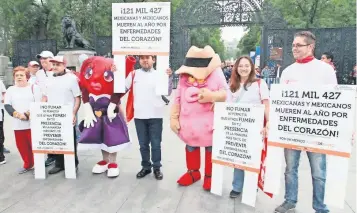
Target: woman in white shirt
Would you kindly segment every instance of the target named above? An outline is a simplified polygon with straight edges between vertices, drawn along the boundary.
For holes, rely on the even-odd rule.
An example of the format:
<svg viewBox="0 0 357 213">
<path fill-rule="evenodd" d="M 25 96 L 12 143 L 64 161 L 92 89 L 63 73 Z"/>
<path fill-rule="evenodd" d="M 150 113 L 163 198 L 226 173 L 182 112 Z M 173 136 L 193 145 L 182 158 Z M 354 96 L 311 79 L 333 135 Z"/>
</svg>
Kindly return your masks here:
<svg viewBox="0 0 357 213">
<path fill-rule="evenodd" d="M 15 135 L 16 144 L 24 163 L 23 167 L 20 169 L 19 174 L 25 173 L 33 169 L 34 163 L 32 149 L 31 137 L 30 120 L 29 122 L 30 114 L 29 112 L 30 108 L 30 103 L 41 100 L 41 94 L 39 89 L 36 85 L 32 85 L 27 81 L 28 73 L 25 67 L 16 67 L 13 72 L 13 74 L 15 81 L 15 85 L 8 88 L 7 92 L 6 92 L 4 104 L 5 109 L 13 118 L 12 124 Z"/>
<path fill-rule="evenodd" d="M 267 122 L 269 119 L 269 90 L 267 85 L 265 81 L 257 78 L 252 60 L 247 56 L 242 56 L 236 60 L 236 62 L 232 71 L 230 82 L 230 94 L 227 99 L 227 101 L 236 103 L 255 104 L 261 104 L 261 103 L 265 105 L 265 121 Z M 238 197 L 241 193 L 243 188 L 244 180 L 244 170 L 234 169 L 233 185 L 233 189 L 230 193 L 230 197 L 234 198 Z M 265 127 L 261 133 L 265 136 Z"/>
</svg>

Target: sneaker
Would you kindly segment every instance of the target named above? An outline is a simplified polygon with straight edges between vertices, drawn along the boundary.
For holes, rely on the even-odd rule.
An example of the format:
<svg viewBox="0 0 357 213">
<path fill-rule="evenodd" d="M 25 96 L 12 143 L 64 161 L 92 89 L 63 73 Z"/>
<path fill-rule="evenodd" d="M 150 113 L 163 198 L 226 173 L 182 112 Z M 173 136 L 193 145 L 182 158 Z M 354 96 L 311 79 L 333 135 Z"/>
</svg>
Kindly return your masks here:
<svg viewBox="0 0 357 213">
<path fill-rule="evenodd" d="M 115 163 L 112 163 L 108 164 L 108 170 L 107 175 L 109 178 L 113 178 L 119 176 L 120 171 L 117 164 Z"/>
<path fill-rule="evenodd" d="M 55 159 L 53 158 L 47 158 L 47 160 L 45 162 L 45 167 L 47 167 L 53 164 L 54 162 L 55 164 Z"/>
<path fill-rule="evenodd" d="M 28 169 L 22 168 L 18 171 L 18 174 L 23 174 L 33 170 L 33 168 Z"/>
<path fill-rule="evenodd" d="M 99 162 L 93 167 L 92 172 L 92 173 L 96 174 L 100 174 L 106 172 L 108 169 L 108 162 L 107 162 L 103 160 Z"/>
<path fill-rule="evenodd" d="M 161 171 L 159 170 L 161 169 L 154 169 L 154 175 L 157 180 L 162 180 L 163 179 L 163 175 Z"/>
<path fill-rule="evenodd" d="M 137 175 L 136 177 L 139 179 L 144 177 L 152 172 L 151 169 L 145 169 L 143 168 Z"/>
<path fill-rule="evenodd" d="M 290 202 L 284 201 L 284 203 L 280 205 L 280 206 L 275 209 L 275 213 L 292 213 L 296 212 L 294 210 L 296 206 L 296 204 Z"/>
<path fill-rule="evenodd" d="M 236 198 L 240 196 L 241 192 L 239 192 L 232 190 L 230 193 L 230 198 Z"/>
<path fill-rule="evenodd" d="M 10 151 L 4 147 L 3 152 L 3 153 L 8 154 L 10 153 Z"/>
<path fill-rule="evenodd" d="M 50 175 L 59 173 L 60 172 L 65 170 L 65 169 L 61 167 L 55 167 L 57 166 L 54 167 L 50 170 L 49 170 L 48 174 Z"/>
<path fill-rule="evenodd" d="M 6 164 L 6 160 L 5 159 L 1 161 L 0 160 L 0 165 Z"/>
</svg>

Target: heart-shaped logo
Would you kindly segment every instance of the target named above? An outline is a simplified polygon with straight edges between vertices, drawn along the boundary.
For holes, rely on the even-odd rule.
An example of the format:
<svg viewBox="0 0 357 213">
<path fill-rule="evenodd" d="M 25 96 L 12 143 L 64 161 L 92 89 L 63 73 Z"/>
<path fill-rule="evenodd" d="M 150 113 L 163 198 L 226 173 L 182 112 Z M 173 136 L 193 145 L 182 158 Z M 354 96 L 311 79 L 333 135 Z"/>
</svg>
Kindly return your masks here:
<svg viewBox="0 0 357 213">
<path fill-rule="evenodd" d="M 101 117 L 102 116 L 102 112 L 100 111 L 95 111 L 95 115 L 98 117 Z"/>
</svg>

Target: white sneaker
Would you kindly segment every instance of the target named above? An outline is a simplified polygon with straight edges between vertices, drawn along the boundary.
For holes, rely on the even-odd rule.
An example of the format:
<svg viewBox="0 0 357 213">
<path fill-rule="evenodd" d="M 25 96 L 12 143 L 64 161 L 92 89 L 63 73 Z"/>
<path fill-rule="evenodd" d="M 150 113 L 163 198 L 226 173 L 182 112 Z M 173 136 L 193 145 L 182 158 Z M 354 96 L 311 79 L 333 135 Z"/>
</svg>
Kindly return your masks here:
<svg viewBox="0 0 357 213">
<path fill-rule="evenodd" d="M 115 163 L 110 163 L 108 166 L 108 170 L 107 175 L 110 179 L 111 178 L 119 176 L 120 171 L 117 164 Z"/>
<path fill-rule="evenodd" d="M 4 158 L 4 160 L 0 162 L 0 165 L 6 164 L 6 160 Z"/>
<path fill-rule="evenodd" d="M 106 172 L 108 169 L 108 163 L 105 161 L 103 160 L 99 162 L 93 167 L 92 172 L 92 173 L 96 174 L 100 174 Z"/>
</svg>

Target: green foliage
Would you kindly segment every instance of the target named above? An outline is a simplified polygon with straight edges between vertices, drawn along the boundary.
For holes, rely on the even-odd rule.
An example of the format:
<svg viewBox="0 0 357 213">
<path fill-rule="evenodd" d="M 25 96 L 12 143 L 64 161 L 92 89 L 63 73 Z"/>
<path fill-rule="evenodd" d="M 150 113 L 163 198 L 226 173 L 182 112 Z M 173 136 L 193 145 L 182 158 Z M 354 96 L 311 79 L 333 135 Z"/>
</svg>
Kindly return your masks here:
<svg viewBox="0 0 357 213">
<path fill-rule="evenodd" d="M 207 45 L 209 45 L 214 49 L 217 54 L 219 54 L 222 60 L 225 59 L 225 48 L 224 43 L 221 39 L 221 30 L 218 28 L 195 28 L 190 31 L 191 45 L 194 45 L 202 48 Z"/>
<path fill-rule="evenodd" d="M 287 22 L 290 28 L 328 28 L 337 27 L 356 26 L 356 0 L 265 0 L 271 2 L 275 8 L 277 8 L 281 13 L 283 17 Z M 258 26 L 250 26 L 247 34 L 243 37 L 238 45 L 241 54 L 247 54 L 251 51 L 255 50 L 255 46 L 259 46 L 261 39 L 261 31 Z"/>
<path fill-rule="evenodd" d="M 335 27 L 352 26 L 356 25 L 356 0 L 308 0 L 310 1 L 302 0 L 270 0 L 275 7 L 279 9 L 285 19 L 288 23 L 290 27 L 299 28 L 329 27 Z"/>
<path fill-rule="evenodd" d="M 256 47 L 260 45 L 261 35 L 261 27 L 257 25 L 250 26 L 247 32 L 242 38 L 238 44 L 239 54 L 240 55 L 249 55 L 250 51 L 255 51 Z"/>
<path fill-rule="evenodd" d="M 38 40 L 43 39 L 53 39 L 57 40 L 59 47 L 63 46 L 62 40 L 61 23 L 62 16 L 69 15 L 76 21 L 76 28 L 86 39 L 92 42 L 94 36 L 93 31 L 99 36 L 110 36 L 112 31 L 111 19 L 112 11 L 111 7 L 112 3 L 129 2 L 142 2 L 146 0 L 10 0 L 0 0 L 0 54 L 12 55 L 12 44 L 17 40 L 21 40 L 34 39 Z M 173 11 L 180 6 L 183 0 L 171 0 Z M 168 0 L 147 0 L 147 2 L 159 2 Z"/>
</svg>

